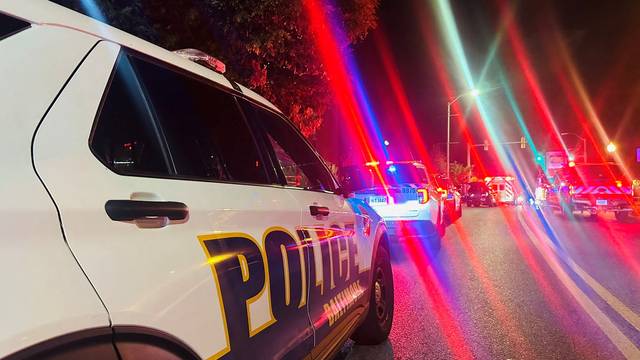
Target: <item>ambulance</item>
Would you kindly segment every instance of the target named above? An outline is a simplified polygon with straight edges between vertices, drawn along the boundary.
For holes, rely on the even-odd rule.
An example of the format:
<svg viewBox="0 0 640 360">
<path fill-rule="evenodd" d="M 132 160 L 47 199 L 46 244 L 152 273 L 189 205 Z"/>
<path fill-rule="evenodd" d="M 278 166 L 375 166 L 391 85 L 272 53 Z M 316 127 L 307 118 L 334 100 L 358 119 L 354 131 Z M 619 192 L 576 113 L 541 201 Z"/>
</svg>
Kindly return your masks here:
<svg viewBox="0 0 640 360">
<path fill-rule="evenodd" d="M 495 192 L 496 196 L 496 202 L 500 204 L 508 204 L 515 205 L 519 204 L 522 200 L 518 192 L 515 178 L 511 176 L 495 176 L 493 177 L 487 177 L 484 179 L 487 186 Z"/>
</svg>

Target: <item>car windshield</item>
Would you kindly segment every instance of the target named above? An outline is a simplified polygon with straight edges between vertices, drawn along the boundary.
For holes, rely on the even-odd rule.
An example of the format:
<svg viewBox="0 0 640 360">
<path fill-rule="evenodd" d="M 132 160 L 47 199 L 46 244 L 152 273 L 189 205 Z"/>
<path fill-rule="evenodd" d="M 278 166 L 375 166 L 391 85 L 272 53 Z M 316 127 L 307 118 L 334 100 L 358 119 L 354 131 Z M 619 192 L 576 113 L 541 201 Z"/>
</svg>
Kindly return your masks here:
<svg viewBox="0 0 640 360">
<path fill-rule="evenodd" d="M 424 168 L 414 163 L 399 163 L 397 164 L 391 164 L 383 168 L 385 179 L 387 184 L 392 185 L 404 184 L 413 183 L 411 184 L 420 183 L 428 183 L 428 177 Z"/>
</svg>

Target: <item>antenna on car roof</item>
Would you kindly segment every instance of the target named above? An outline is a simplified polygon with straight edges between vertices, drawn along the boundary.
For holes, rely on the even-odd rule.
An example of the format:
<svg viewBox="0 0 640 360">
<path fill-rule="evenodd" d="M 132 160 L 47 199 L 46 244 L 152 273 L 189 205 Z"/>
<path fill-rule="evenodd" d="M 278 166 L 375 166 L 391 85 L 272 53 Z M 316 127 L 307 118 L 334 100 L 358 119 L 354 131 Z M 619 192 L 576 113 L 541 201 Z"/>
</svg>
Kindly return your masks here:
<svg viewBox="0 0 640 360">
<path fill-rule="evenodd" d="M 224 74 L 226 71 L 226 66 L 223 62 L 212 56 L 200 50 L 192 48 L 186 48 L 172 51 L 177 55 L 189 60 L 195 62 L 221 74 Z"/>
</svg>

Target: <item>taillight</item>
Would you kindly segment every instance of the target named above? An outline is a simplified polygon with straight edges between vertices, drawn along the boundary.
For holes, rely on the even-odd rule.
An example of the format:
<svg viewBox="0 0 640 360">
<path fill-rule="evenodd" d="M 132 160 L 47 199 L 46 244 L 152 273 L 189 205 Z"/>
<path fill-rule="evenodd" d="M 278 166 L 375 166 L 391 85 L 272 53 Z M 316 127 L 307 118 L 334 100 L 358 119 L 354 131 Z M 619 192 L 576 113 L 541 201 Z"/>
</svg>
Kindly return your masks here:
<svg viewBox="0 0 640 360">
<path fill-rule="evenodd" d="M 371 233 L 371 220 L 369 216 L 368 215 L 364 215 L 363 218 L 363 232 L 365 236 L 369 237 Z"/>
<path fill-rule="evenodd" d="M 419 188 L 418 190 L 417 188 L 418 200 L 420 204 L 426 204 L 429 200 L 429 195 L 428 190 L 423 188 Z"/>
</svg>

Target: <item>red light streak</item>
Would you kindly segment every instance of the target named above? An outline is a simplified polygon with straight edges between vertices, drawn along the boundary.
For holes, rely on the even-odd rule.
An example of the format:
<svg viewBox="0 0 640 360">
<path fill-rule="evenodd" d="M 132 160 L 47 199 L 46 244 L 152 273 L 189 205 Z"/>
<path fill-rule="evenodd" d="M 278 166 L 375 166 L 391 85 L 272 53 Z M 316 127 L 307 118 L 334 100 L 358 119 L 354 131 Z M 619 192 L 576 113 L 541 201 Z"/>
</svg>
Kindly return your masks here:
<svg viewBox="0 0 640 360">
<path fill-rule="evenodd" d="M 543 120 L 542 123 L 547 128 L 547 132 L 554 135 L 553 140 L 556 145 L 561 145 L 566 152 L 566 147 L 561 139 L 560 132 L 555 122 L 552 114 L 538 81 L 537 76 L 529 60 L 529 56 L 521 36 L 519 30 L 513 20 L 512 10 L 509 4 L 505 0 L 500 0 L 502 18 L 506 20 L 505 22 L 507 37 L 517 64 L 525 78 L 528 89 L 533 98 L 535 107 L 537 111 L 538 118 Z"/>
<path fill-rule="evenodd" d="M 406 239 L 403 244 L 405 253 L 409 255 L 415 268 L 418 273 L 424 289 L 433 308 L 442 333 L 455 359 L 473 359 L 474 357 L 472 352 L 465 340 L 460 325 L 455 317 L 441 282 L 437 275 L 434 271 L 429 257 L 425 254 L 425 250 L 415 237 L 407 237 L 408 233 L 403 234 Z"/>
<path fill-rule="evenodd" d="M 368 134 L 364 125 L 364 115 L 355 96 L 356 92 L 349 75 L 348 68 L 344 60 L 345 56 L 341 46 L 339 29 L 335 29 L 328 16 L 328 6 L 321 0 L 304 0 L 303 4 L 309 21 L 311 31 L 323 64 L 328 71 L 330 87 L 334 94 L 338 108 L 348 126 L 350 133 L 355 135 L 357 142 L 357 148 L 364 154 L 362 163 L 376 160 L 382 157 L 382 152 L 376 155 L 372 149 L 376 148 L 375 144 L 370 144 L 369 139 L 376 139 L 372 134 Z M 375 173 L 389 195 L 385 181 L 379 169 L 375 166 Z"/>
<path fill-rule="evenodd" d="M 406 94 L 386 40 L 381 31 L 376 31 L 373 35 L 381 59 L 383 63 L 384 69 L 391 87 L 392 93 L 402 114 L 402 117 L 408 130 L 408 134 L 411 142 L 417 150 L 419 159 L 422 160 L 429 171 L 433 171 L 435 169 L 421 136 L 421 132 L 408 100 Z"/>
<path fill-rule="evenodd" d="M 509 340 L 515 344 L 517 349 L 524 358 L 533 353 L 531 347 L 528 343 L 504 303 L 500 298 L 486 270 L 482 264 L 471 244 L 471 240 L 468 234 L 464 228 L 460 223 L 456 223 L 454 228 L 457 234 L 466 256 L 475 273 L 478 278 L 483 289 L 483 295 L 487 297 L 491 307 L 498 318 L 502 326 L 507 329 Z"/>
</svg>

